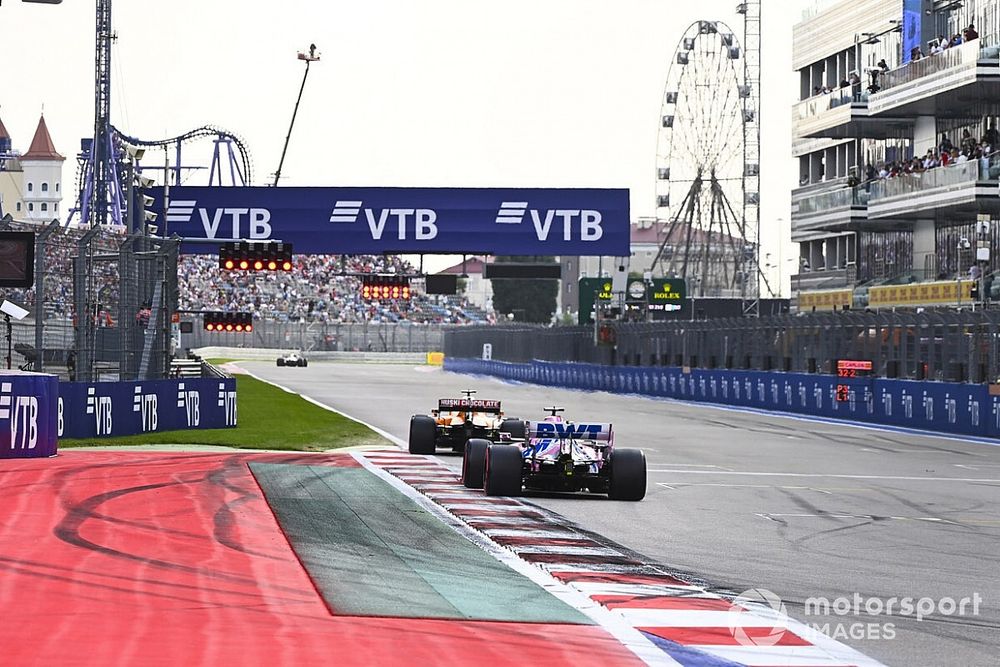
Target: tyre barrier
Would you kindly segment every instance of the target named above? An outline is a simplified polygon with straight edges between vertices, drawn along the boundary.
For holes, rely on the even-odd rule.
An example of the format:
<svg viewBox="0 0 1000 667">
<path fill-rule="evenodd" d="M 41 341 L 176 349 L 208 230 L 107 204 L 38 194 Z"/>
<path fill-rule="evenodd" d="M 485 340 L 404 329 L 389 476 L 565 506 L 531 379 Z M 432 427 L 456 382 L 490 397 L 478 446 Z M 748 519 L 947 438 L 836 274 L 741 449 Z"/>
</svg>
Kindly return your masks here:
<svg viewBox="0 0 1000 667">
<path fill-rule="evenodd" d="M 677 367 L 631 367 L 576 363 L 561 363 L 536 360 L 530 363 L 518 363 L 446 357 L 444 365 L 446 371 L 491 376 L 513 381 L 549 386 L 694 401 L 956 434 L 1000 438 L 1000 395 L 994 395 L 989 385 L 874 378 L 840 378 L 829 375 L 762 371 L 682 369 Z"/>
</svg>

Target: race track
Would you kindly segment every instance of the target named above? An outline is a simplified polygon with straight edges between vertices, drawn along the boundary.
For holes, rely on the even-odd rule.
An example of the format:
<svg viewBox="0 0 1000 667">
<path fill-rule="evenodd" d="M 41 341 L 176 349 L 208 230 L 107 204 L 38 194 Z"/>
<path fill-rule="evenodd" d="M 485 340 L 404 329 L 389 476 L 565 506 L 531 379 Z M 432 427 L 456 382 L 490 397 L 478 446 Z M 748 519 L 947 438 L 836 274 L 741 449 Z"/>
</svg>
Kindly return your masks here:
<svg viewBox="0 0 1000 667">
<path fill-rule="evenodd" d="M 629 396 L 569 391 L 460 376 L 427 367 L 314 363 L 308 368 L 277 369 L 273 363 L 247 362 L 239 364 L 253 373 L 311 397 L 405 440 L 410 414 L 428 412 L 440 397 L 459 396 L 460 389 L 478 389 L 478 397 L 502 399 L 506 414 L 538 419 L 543 405 L 560 404 L 570 419 L 613 422 L 618 445 L 643 447 L 650 467 L 647 498 L 641 503 L 612 502 L 596 496 L 530 496 L 526 499 L 716 588 L 738 592 L 761 587 L 780 595 L 791 616 L 810 624 L 828 625 L 836 638 L 889 665 L 997 665 L 1000 644 L 1000 447 L 942 438 L 866 429 Z M 920 621 L 910 616 L 865 613 L 894 598 L 931 598 L 936 608 Z M 861 615 L 806 615 L 806 598 L 854 599 L 860 595 Z M 949 611 L 948 598 L 958 602 L 969 597 L 964 615 Z M 457 470 L 462 459 L 444 453 L 439 459 Z"/>
</svg>

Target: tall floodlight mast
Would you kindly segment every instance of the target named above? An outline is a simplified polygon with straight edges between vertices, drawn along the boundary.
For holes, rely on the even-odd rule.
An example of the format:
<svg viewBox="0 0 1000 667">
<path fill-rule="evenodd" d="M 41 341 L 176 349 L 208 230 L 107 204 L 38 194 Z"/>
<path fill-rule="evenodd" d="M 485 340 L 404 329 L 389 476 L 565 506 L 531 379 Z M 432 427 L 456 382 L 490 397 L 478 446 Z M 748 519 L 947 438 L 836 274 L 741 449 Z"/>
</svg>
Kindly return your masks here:
<svg viewBox="0 0 1000 667">
<path fill-rule="evenodd" d="M 273 186 L 278 186 L 287 150 L 299 107 L 309 71 L 311 62 L 320 61 L 320 55 L 315 44 L 311 44 L 307 52 L 298 52 L 298 59 L 305 61 L 305 70 L 288 131 L 277 170 L 274 175 L 275 176 Z"/>
<path fill-rule="evenodd" d="M 122 226 L 124 203 L 115 154 L 115 146 L 110 119 L 111 77 L 111 46 L 116 37 L 112 30 L 112 0 L 97 0 L 96 5 L 95 108 L 94 134 L 89 150 L 85 149 L 84 185 L 81 194 L 81 219 L 93 226 L 109 224 L 108 216 L 110 212 L 112 224 Z"/>
<path fill-rule="evenodd" d="M 746 248 L 743 273 L 746 277 L 743 309 L 746 316 L 759 317 L 761 289 L 760 248 L 761 241 L 760 226 L 760 126 L 761 27 L 761 0 L 749 0 L 739 4 L 736 11 L 744 18 L 744 86 L 750 93 L 744 97 L 744 116 L 747 120 L 744 144 L 745 166 L 743 215 L 745 227 L 755 240 L 751 247 Z M 764 276 L 765 285 L 770 289 Z"/>
</svg>

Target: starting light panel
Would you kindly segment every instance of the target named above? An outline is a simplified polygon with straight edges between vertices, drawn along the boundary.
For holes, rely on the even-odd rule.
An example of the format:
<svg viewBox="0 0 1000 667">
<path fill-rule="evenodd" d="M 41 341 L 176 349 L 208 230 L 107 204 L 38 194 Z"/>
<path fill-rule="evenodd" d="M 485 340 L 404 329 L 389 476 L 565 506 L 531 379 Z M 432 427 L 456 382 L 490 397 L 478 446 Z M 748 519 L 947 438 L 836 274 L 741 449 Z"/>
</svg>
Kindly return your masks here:
<svg viewBox="0 0 1000 667">
<path fill-rule="evenodd" d="M 293 270 L 292 253 L 292 245 L 288 243 L 265 241 L 239 241 L 223 243 L 220 248 L 219 257 L 219 268 L 223 270 L 236 271 L 289 271 Z"/>
<path fill-rule="evenodd" d="M 370 275 L 362 277 L 361 295 L 364 300 L 409 300 L 411 296 L 409 278 L 405 276 L 385 275 Z"/>
<path fill-rule="evenodd" d="M 253 330 L 253 318 L 252 313 L 244 312 L 205 312 L 203 315 L 203 327 L 205 331 L 224 333 L 251 333 Z"/>
</svg>

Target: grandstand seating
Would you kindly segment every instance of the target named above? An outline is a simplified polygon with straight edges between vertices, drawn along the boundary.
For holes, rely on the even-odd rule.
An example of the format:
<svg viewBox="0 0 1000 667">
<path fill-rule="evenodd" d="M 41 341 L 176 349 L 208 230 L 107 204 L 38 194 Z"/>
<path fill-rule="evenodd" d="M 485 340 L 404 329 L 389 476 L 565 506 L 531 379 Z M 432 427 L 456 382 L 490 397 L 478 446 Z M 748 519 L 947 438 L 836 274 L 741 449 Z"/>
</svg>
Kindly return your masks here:
<svg viewBox="0 0 1000 667">
<path fill-rule="evenodd" d="M 413 274 L 416 270 L 399 256 L 296 255 L 294 271 L 258 273 L 221 271 L 216 255 L 182 255 L 178 269 L 180 310 L 217 310 L 250 311 L 258 320 L 352 323 L 364 322 L 385 323 L 408 321 L 417 323 L 462 324 L 488 322 L 493 316 L 468 303 L 463 297 L 427 295 L 416 292 L 410 301 L 366 301 L 361 298 L 359 279 L 343 273 L 375 272 Z M 73 312 L 72 261 L 82 230 L 64 229 L 51 238 L 47 249 L 44 317 L 70 319 Z M 109 317 L 116 317 L 119 283 L 115 262 L 102 262 L 93 288 Z M 122 237 L 108 230 L 95 241 L 95 253 L 116 253 Z M 10 290 L 7 297 L 34 311 L 34 294 L 32 290 Z M 11 229 L 37 230 L 37 226 L 15 222 Z"/>
</svg>

